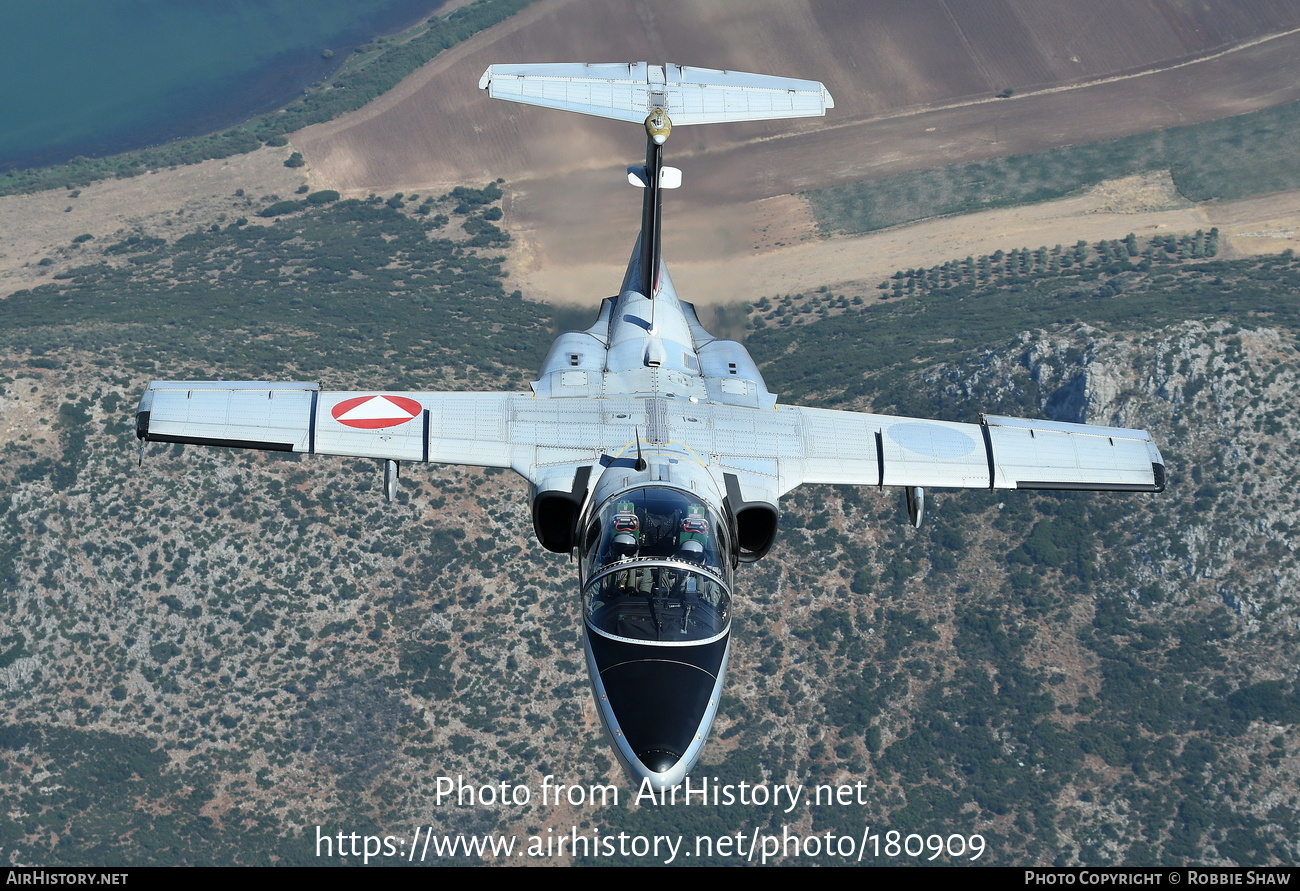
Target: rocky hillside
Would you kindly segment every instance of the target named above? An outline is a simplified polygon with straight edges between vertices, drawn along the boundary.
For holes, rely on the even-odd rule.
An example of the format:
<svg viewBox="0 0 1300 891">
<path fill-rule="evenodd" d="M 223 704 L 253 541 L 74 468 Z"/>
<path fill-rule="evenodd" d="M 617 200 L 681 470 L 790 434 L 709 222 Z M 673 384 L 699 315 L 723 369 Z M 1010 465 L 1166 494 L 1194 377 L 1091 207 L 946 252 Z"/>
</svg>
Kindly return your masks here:
<svg viewBox="0 0 1300 891">
<path fill-rule="evenodd" d="M 417 206 L 398 201 L 358 222 L 306 208 L 293 238 L 159 245 L 136 265 L 116 260 L 12 299 L 24 322 L 7 330 L 0 358 L 0 709 L 0 860 L 9 863 L 316 862 L 317 831 L 407 835 L 418 825 L 448 832 L 536 835 L 599 831 L 722 836 L 742 831 L 980 833 L 989 863 L 1295 862 L 1300 787 L 1297 570 L 1297 333 L 1286 311 L 1293 260 L 1125 270 L 1122 296 L 1035 285 L 1033 300 L 1062 320 L 1008 312 L 1000 301 L 1029 299 L 1005 281 L 961 299 L 1014 329 L 974 347 L 942 330 L 942 293 L 854 306 L 805 325 L 758 330 L 750 340 L 773 389 L 805 398 L 973 419 L 977 410 L 1149 427 L 1161 445 L 1171 476 L 1161 496 L 933 492 L 924 528 L 911 530 L 896 494 L 844 488 L 802 489 L 790 496 L 774 554 L 739 573 L 734 652 L 724 705 L 699 771 L 727 783 L 862 784 L 866 803 L 783 810 L 766 806 L 637 807 L 600 733 L 583 666 L 574 567 L 532 541 L 523 483 L 504 473 L 405 467 L 396 504 L 385 504 L 375 463 L 151 446 L 139 468 L 131 412 L 147 379 L 220 374 L 223 353 L 274 378 L 299 369 L 336 387 L 382 386 L 384 369 L 358 345 L 356 305 L 328 297 L 358 277 L 321 278 L 290 298 L 316 301 L 293 317 L 294 347 L 284 347 L 255 303 L 267 290 L 241 289 L 247 310 L 205 323 L 195 338 L 156 317 L 243 268 L 304 281 L 311 264 L 261 261 L 257 251 L 324 239 L 330 224 L 412 239 Z M 449 387 L 492 386 L 525 379 L 539 356 L 498 350 L 487 362 L 447 339 L 441 325 L 397 372 Z M 532 788 L 528 805 L 457 807 L 437 800 L 439 776 Z M 548 773 L 565 783 L 617 785 L 619 805 L 542 805 L 536 796 Z M 446 308 L 509 332 L 510 295 L 486 285 Z M 405 282 L 492 251 L 460 242 L 426 258 L 412 247 L 394 274 Z M 920 362 L 890 359 L 894 314 L 926 313 Z M 154 324 L 125 318 L 128 294 L 111 288 L 149 280 Z M 1168 298 L 1140 324 L 1088 308 L 1153 300 Z M 842 389 L 827 390 L 818 363 L 825 352 L 839 356 Z M 451 200 L 443 223 L 420 237 L 437 239 L 460 223 Z M 410 299 L 390 281 L 371 306 Z M 72 305 L 85 317 L 76 327 L 60 308 Z M 358 273 L 376 283 L 385 263 Z"/>
</svg>

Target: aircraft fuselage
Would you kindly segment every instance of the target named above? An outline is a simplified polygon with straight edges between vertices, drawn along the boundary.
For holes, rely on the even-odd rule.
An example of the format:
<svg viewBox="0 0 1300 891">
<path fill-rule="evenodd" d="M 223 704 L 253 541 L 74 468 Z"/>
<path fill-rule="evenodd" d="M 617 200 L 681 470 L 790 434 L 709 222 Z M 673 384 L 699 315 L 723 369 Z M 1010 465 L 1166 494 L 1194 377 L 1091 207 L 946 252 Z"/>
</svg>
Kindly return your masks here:
<svg viewBox="0 0 1300 891">
<path fill-rule="evenodd" d="M 639 243 L 619 296 L 606 301 L 596 324 L 585 333 L 563 335 L 553 348 L 533 389 L 546 398 L 565 399 L 563 378 L 586 399 L 594 388 L 644 400 L 645 425 L 622 450 L 602 457 L 590 470 L 590 491 L 575 527 L 584 620 L 584 648 L 597 708 L 621 763 L 632 777 L 661 789 L 679 784 L 698 759 L 716 714 L 730 653 L 732 578 L 737 564 L 736 531 L 721 488 L 708 467 L 709 456 L 695 453 L 686 440 L 673 437 L 669 414 L 690 423 L 692 406 L 705 406 L 724 380 L 706 375 L 699 351 L 710 344 L 724 346 L 729 386 L 767 394 L 748 354 L 737 344 L 716 341 L 700 325 L 692 307 L 678 300 L 666 269 L 661 266 L 653 302 L 634 288 L 643 278 Z"/>
<path fill-rule="evenodd" d="M 635 780 L 662 789 L 679 784 L 696 763 L 716 715 L 730 654 L 733 572 L 768 553 L 777 533 L 779 497 L 802 484 L 830 484 L 903 489 L 912 524 L 921 523 L 924 487 L 1160 492 L 1165 486 L 1164 461 L 1146 431 L 981 415 L 978 425 L 777 404 L 745 348 L 705 331 L 691 305 L 679 299 L 660 255 L 661 191 L 680 185 L 681 172 L 663 165 L 663 146 L 673 125 L 818 116 L 834 103 L 821 83 L 668 64 L 492 65 L 479 83 L 497 98 L 644 124 L 646 164 L 628 168 L 629 182 L 644 188 L 641 232 L 619 293 L 604 300 L 591 328 L 558 336 L 528 393 L 330 392 L 316 382 L 154 381 L 142 396 L 134 426 L 141 443 L 160 442 L 369 458 L 384 462 L 386 496 L 393 499 L 399 461 L 510 468 L 527 480 L 534 532 L 546 550 L 578 555 L 586 656 L 597 707 L 620 761 Z"/>
</svg>

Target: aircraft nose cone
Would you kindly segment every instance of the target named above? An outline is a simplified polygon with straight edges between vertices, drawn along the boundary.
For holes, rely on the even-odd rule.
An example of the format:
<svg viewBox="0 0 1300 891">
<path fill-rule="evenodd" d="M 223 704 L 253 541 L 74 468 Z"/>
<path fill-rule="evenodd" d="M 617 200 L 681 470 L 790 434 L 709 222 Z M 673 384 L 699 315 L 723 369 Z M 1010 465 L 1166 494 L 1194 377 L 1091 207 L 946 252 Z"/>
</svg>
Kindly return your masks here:
<svg viewBox="0 0 1300 891">
<path fill-rule="evenodd" d="M 678 660 L 678 653 L 662 648 L 638 648 L 643 651 L 640 658 L 618 662 L 603 669 L 600 674 L 604 686 L 609 715 L 619 726 L 628 745 L 645 767 L 659 774 L 676 764 L 695 740 L 710 703 L 716 677 L 704 669 Z"/>
<path fill-rule="evenodd" d="M 728 655 L 728 637 L 698 646 L 656 646 L 612 640 L 588 630 L 587 641 L 597 702 L 602 719 L 614 738 L 616 752 L 635 781 L 649 779 L 659 788 L 678 784 L 695 764 L 716 713 L 717 697 Z"/>
<path fill-rule="evenodd" d="M 675 766 L 680 759 L 680 755 L 661 749 L 653 749 L 637 753 L 637 757 L 645 768 L 654 773 L 665 773 Z"/>
</svg>

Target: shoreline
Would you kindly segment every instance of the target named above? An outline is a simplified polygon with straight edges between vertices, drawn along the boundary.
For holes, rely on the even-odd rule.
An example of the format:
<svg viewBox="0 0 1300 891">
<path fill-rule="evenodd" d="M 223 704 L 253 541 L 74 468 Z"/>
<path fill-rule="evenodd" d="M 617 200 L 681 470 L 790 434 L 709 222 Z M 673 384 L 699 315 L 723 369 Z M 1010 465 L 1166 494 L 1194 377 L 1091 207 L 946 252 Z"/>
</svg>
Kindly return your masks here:
<svg viewBox="0 0 1300 891">
<path fill-rule="evenodd" d="M 0 159 L 0 175 L 60 167 L 80 159 L 101 160 L 124 154 L 155 149 L 177 141 L 206 138 L 250 123 L 282 108 L 346 68 L 353 61 L 358 48 L 380 41 L 398 38 L 424 26 L 433 17 L 446 14 L 466 4 L 466 0 L 400 0 L 395 8 L 360 19 L 362 23 L 335 35 L 343 42 L 315 50 L 288 49 L 253 69 L 214 78 L 203 86 L 182 85 L 167 99 L 158 101 L 156 111 L 147 121 L 101 129 L 88 137 L 27 149 Z"/>
</svg>

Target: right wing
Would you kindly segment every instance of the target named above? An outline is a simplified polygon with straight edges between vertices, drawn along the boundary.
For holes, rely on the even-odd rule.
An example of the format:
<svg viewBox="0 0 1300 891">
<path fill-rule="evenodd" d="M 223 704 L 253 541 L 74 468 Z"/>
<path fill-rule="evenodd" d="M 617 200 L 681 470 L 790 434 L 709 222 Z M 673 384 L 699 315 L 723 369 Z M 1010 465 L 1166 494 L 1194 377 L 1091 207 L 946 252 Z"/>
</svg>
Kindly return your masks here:
<svg viewBox="0 0 1300 891">
<path fill-rule="evenodd" d="M 504 393 L 401 393 L 378 391 L 359 393 L 322 391 L 317 383 L 181 381 L 151 383 L 143 396 L 137 414 L 137 436 L 143 441 L 192 444 L 408 461 L 419 461 L 508 468 L 515 465 L 515 451 L 506 430 L 510 400 L 529 400 L 528 396 Z"/>
<path fill-rule="evenodd" d="M 137 411 L 136 436 L 144 441 L 489 467 L 511 468 L 535 485 L 558 476 L 572 479 L 576 467 L 594 465 L 603 456 L 635 451 L 638 432 L 648 435 L 665 427 L 645 398 L 538 398 L 529 393 L 459 392 L 329 392 L 310 382 L 159 381 L 149 384 Z"/>
</svg>

